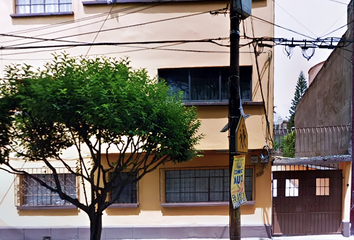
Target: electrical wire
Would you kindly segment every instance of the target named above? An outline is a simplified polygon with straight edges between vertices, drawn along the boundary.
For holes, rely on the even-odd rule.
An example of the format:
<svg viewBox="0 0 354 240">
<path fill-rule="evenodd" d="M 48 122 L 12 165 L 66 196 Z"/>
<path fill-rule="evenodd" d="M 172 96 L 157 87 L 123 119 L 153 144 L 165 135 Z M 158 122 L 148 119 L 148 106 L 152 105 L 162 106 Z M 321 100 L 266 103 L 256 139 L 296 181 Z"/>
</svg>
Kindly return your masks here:
<svg viewBox="0 0 354 240">
<path fill-rule="evenodd" d="M 348 4 L 335 0 L 329 0 L 329 1 L 341 4 L 346 5 Z"/>
<path fill-rule="evenodd" d="M 274 3 L 284 11 L 291 17 L 296 21 L 303 27 L 306 29 L 317 38 L 317 35 L 315 34 L 309 29 L 304 25 L 297 19 L 293 16 L 285 9 L 274 0 L 273 1 Z"/>
<path fill-rule="evenodd" d="M 129 45 L 150 44 L 176 43 L 180 42 L 183 43 L 211 43 L 215 44 L 214 40 L 215 41 L 228 39 L 228 37 L 225 37 L 221 38 L 202 39 L 194 40 L 162 40 L 152 41 L 130 42 L 109 42 L 87 43 L 69 44 L 55 45 L 51 45 L 33 46 L 5 47 L 0 46 L 0 49 L 6 50 L 23 49 L 30 49 L 47 48 L 68 47 L 72 47 L 93 46 L 110 46 Z"/>
<path fill-rule="evenodd" d="M 294 33 L 308 38 L 315 40 L 315 38 L 309 36 L 298 32 L 294 30 L 284 27 L 274 23 L 261 18 L 256 16 L 252 15 L 252 17 L 258 20 L 272 25 L 280 28 Z"/>
<path fill-rule="evenodd" d="M 258 80 L 259 82 L 261 95 L 263 104 L 262 103 L 265 116 L 266 122 L 266 126 L 268 134 L 268 138 L 265 139 L 269 139 L 273 144 L 273 140 L 271 136 L 270 128 L 270 124 L 267 113 L 263 91 L 262 85 L 260 72 L 259 67 L 258 57 L 256 49 L 256 45 L 254 48 L 255 59 L 257 74 Z"/>
<path fill-rule="evenodd" d="M 12 34 L 29 33 L 33 32 L 40 31 L 47 29 L 59 27 L 70 24 L 75 23 L 82 22 L 105 16 L 109 12 L 104 12 L 106 13 L 101 13 L 93 16 L 81 18 L 73 20 L 63 22 L 49 25 L 48 26 L 44 26 L 23 30 L 15 31 L 7 33 L 8 34 Z M 70 28 L 65 29 L 47 33 L 36 35 L 35 37 L 61 32 L 73 29 L 79 27 L 81 27 L 89 25 L 103 21 L 104 20 L 100 20 L 95 22 L 77 26 Z M 140 6 L 131 6 L 113 11 L 112 10 L 112 14 L 130 10 L 138 8 L 139 8 L 143 5 L 138 5 Z M 142 11 L 149 8 L 150 8 L 155 6 L 150 6 L 140 10 Z M 13 42 L 11 41 L 2 41 L 4 42 L 0 42 L 0 44 L 6 43 L 7 42 Z M 131 13 L 126 13 L 128 14 L 122 15 L 124 16 L 129 14 Z M 134 13 L 136 12 L 131 12 Z"/>
<path fill-rule="evenodd" d="M 62 32 L 78 28 L 83 28 L 81 27 L 87 26 L 101 22 L 106 20 L 101 20 L 93 22 L 92 22 L 85 24 L 64 29 L 55 31 L 53 32 L 47 32 L 43 34 L 36 35 L 35 37 L 51 34 Z M 125 14 L 121 16 L 121 18 L 128 15 L 146 10 L 147 9 L 155 7 L 161 4 L 156 4 L 151 6 L 150 6 L 131 12 Z M 134 9 L 139 7 L 131 7 L 129 8 L 121 9 L 114 11 L 111 12 L 111 14 L 116 13 L 118 13 L 124 11 L 128 9 Z M 10 46 L 18 46 L 35 43 L 42 42 L 40 41 L 36 41 L 34 42 L 21 43 L 17 44 L 9 45 Z M 56 39 L 60 39 L 63 37 L 58 37 L 60 38 L 56 38 Z M 5 43 L 6 42 L 1 42 L 0 44 L 3 43 Z M 102 14 L 100 14 L 100 16 L 101 18 Z M 109 12 L 107 13 L 110 14 Z M 7 42 L 9 42 L 8 40 Z"/>
<path fill-rule="evenodd" d="M 82 42 L 67 40 L 54 39 L 46 38 L 42 38 L 26 36 L 15 35 L 13 34 L 8 34 L 0 33 L 0 36 L 12 37 L 14 38 L 31 39 L 40 40 L 41 42 L 44 41 L 55 41 L 59 42 L 74 43 L 84 43 L 86 42 Z"/>
<path fill-rule="evenodd" d="M 158 23 L 162 22 L 175 20 L 184 18 L 196 16 L 208 13 L 210 13 L 210 11 L 217 11 L 222 9 L 218 9 L 216 10 L 212 10 L 196 13 L 180 16 L 156 20 L 145 22 L 134 24 L 118 27 L 106 29 L 99 31 L 93 31 L 82 33 L 75 34 L 63 36 L 56 38 L 53 39 L 59 39 L 68 38 L 86 35 L 98 33 L 96 32 L 105 32 L 123 29 L 129 28 L 142 26 L 150 24 Z M 33 43 L 32 41 L 31 43 L 27 43 L 29 44 Z M 9 47 L 12 45 L 8 46 Z"/>
<path fill-rule="evenodd" d="M 94 54 L 90 54 L 87 56 L 107 55 L 119 54 L 123 53 L 136 52 L 146 50 L 154 50 L 171 51 L 175 51 L 191 53 L 209 53 L 213 54 L 214 53 L 229 54 L 229 51 L 220 51 L 202 50 L 184 49 L 164 48 L 170 45 L 163 45 L 165 46 L 152 47 L 152 48 L 140 46 L 121 46 L 123 47 L 140 48 L 138 49 L 131 50 L 116 52 L 111 52 L 97 54 L 93 53 Z M 0 60 L 51 60 L 50 58 L 42 59 L 37 58 L 33 59 L 25 58 L 17 58 L 19 59 L 13 58 L 1 58 Z M 252 51 L 239 51 L 240 54 L 250 54 L 255 53 Z M 175 44 L 171 44 L 170 46 L 182 44 L 184 43 L 177 43 Z M 2 54 L 5 55 L 9 55 L 11 56 L 13 54 Z M 73 55 L 74 57 L 77 56 L 82 56 L 80 55 Z M 26 54 L 24 53 L 18 53 L 21 54 Z"/>
<path fill-rule="evenodd" d="M 321 38 L 327 35 L 324 34 L 335 25 L 346 13 L 346 11 L 339 17 L 341 18 L 338 18 L 325 32 L 318 38 Z"/>
<path fill-rule="evenodd" d="M 322 36 L 323 37 L 327 36 L 343 28 L 348 26 L 354 22 L 354 20 L 352 20 L 352 21 L 334 30 Z"/>
<path fill-rule="evenodd" d="M 12 53 L 2 54 L 2 56 L 7 56 L 18 55 L 31 54 L 38 53 L 47 52 L 45 51 L 53 52 L 53 50 L 54 49 L 42 49 L 40 50 L 33 51 L 23 52 L 24 51 L 16 52 Z M 73 48 L 74 47 L 62 47 L 64 48 L 59 48 L 55 50 L 54 51 L 60 51 Z"/>
<path fill-rule="evenodd" d="M 109 13 L 106 16 L 100 28 L 92 42 L 93 43 L 94 43 L 102 29 L 107 20 L 113 9 L 116 3 L 114 0 L 114 3 L 112 4 L 112 8 L 111 6 Z M 90 51 L 92 47 L 92 45 L 90 45 L 85 55 L 85 57 L 87 56 Z"/>
</svg>

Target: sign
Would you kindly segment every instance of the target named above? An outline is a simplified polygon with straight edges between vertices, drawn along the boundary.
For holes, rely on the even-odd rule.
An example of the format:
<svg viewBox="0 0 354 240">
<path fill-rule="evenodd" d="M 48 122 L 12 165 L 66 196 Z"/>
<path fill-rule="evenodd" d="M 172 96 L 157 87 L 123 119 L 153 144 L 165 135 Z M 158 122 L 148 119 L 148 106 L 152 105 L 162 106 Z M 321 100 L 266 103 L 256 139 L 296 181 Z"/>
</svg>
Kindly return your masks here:
<svg viewBox="0 0 354 240">
<path fill-rule="evenodd" d="M 252 164 L 257 164 L 258 162 L 258 157 L 256 154 L 255 156 L 251 156 L 250 160 Z"/>
<path fill-rule="evenodd" d="M 242 114 L 241 117 L 240 117 L 236 131 L 236 152 L 239 153 L 247 153 L 248 151 L 248 136 L 244 118 L 243 118 Z"/>
<path fill-rule="evenodd" d="M 245 155 L 241 155 L 237 156 L 234 156 L 232 171 L 230 188 L 231 198 L 233 206 L 234 209 L 239 207 L 243 204 L 247 202 L 245 191 L 244 177 L 245 161 Z"/>
</svg>

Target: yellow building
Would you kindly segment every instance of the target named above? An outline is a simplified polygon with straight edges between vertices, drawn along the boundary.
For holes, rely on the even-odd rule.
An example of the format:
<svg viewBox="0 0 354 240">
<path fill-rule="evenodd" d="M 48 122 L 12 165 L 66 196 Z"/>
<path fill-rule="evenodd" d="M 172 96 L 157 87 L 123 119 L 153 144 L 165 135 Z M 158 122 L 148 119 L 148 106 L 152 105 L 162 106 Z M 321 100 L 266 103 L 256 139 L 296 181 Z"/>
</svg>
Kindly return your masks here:
<svg viewBox="0 0 354 240">
<path fill-rule="evenodd" d="M 227 238 L 229 221 L 229 175 L 228 171 L 229 155 L 228 132 L 220 132 L 228 122 L 228 97 L 227 86 L 229 59 L 228 39 L 230 22 L 227 1 L 181 1 L 125 0 L 112 4 L 99 0 L 86 1 L 72 0 L 57 1 L 3 0 L 0 4 L 1 28 L 0 47 L 0 77 L 3 77 L 4 66 L 13 63 L 24 63 L 39 67 L 52 58 L 51 53 L 65 51 L 72 56 L 86 56 L 105 55 L 111 57 L 129 57 L 134 68 L 146 68 L 150 75 L 162 77 L 176 90 L 184 90 L 185 105 L 195 105 L 202 124 L 199 132 L 205 135 L 197 149 L 203 150 L 202 156 L 180 165 L 166 164 L 146 176 L 135 186 L 130 186 L 118 202 L 104 212 L 102 239 L 133 238 Z M 271 145 L 273 114 L 273 50 L 248 44 L 240 48 L 241 93 L 243 109 L 246 115 L 250 115 L 245 121 L 248 133 L 248 149 L 245 175 L 247 203 L 241 207 L 242 237 L 269 237 L 271 227 L 271 168 L 264 156 L 268 154 L 263 148 Z M 0 203 L 0 233 L 1 239 L 63 239 L 88 239 L 89 220 L 85 213 L 55 197 L 47 205 L 37 185 L 24 178 L 15 177 L 1 170 Z M 251 42 L 248 38 L 273 37 L 274 5 L 273 0 L 253 0 L 252 16 L 241 22 L 241 45 Z M 25 163 L 14 158 L 14 165 L 45 178 L 49 171 L 39 162 Z M 78 180 L 69 176 L 63 168 L 62 181 L 69 186 L 72 194 L 82 198 L 83 189 L 76 188 Z M 65 155 L 69 166 L 75 166 L 75 156 L 69 150 Z"/>
</svg>

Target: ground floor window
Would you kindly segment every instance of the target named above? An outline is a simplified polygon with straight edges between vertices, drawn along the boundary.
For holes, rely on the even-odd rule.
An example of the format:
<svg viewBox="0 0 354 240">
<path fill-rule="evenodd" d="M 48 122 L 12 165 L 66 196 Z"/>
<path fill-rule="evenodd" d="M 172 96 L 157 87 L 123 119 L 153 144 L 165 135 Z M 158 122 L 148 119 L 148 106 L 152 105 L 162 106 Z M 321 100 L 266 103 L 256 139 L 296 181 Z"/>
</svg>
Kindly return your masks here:
<svg viewBox="0 0 354 240">
<path fill-rule="evenodd" d="M 137 182 L 132 182 L 124 187 L 124 188 L 117 199 L 113 202 L 116 203 L 121 203 L 119 204 L 126 203 L 137 203 Z M 128 177 L 128 173 L 122 172 L 120 173 L 120 177 L 122 180 L 126 180 Z M 114 188 L 112 192 L 112 198 L 116 198 L 119 190 Z M 118 178 L 114 181 L 113 186 L 118 186 L 118 182 L 119 180 Z"/>
<path fill-rule="evenodd" d="M 165 199 L 166 203 L 200 202 L 227 202 L 230 198 L 230 177 L 228 168 L 209 168 L 207 169 L 199 168 L 193 169 L 181 169 L 165 170 Z M 253 168 L 245 168 L 245 189 L 247 200 L 252 202 L 253 198 L 252 194 L 253 192 Z"/>
<path fill-rule="evenodd" d="M 18 206 L 54 206 L 71 205 L 71 203 L 61 199 L 57 193 L 51 191 L 29 176 L 27 175 L 20 175 L 18 184 Z M 76 177 L 74 174 L 66 173 L 58 174 L 59 179 L 63 192 L 72 197 L 77 199 L 77 190 Z M 40 179 L 50 186 L 56 188 L 54 177 L 52 174 L 31 174 L 35 177 Z"/>
</svg>

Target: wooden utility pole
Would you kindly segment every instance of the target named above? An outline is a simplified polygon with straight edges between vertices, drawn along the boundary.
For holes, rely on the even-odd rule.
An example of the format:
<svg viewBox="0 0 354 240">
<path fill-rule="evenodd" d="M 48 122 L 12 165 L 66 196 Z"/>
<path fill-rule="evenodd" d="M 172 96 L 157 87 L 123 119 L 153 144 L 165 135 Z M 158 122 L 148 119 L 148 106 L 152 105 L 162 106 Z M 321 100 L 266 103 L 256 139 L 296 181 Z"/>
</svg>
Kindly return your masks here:
<svg viewBox="0 0 354 240">
<path fill-rule="evenodd" d="M 236 154 L 236 129 L 241 115 L 239 107 L 240 107 L 240 99 L 239 88 L 240 84 L 239 63 L 239 42 L 240 38 L 239 25 L 240 21 L 239 14 L 236 12 L 234 4 L 236 2 L 232 0 L 230 2 L 230 67 L 229 88 L 229 156 L 229 166 L 230 178 L 232 175 L 232 169 L 234 158 Z M 240 219 L 241 215 L 240 211 L 240 207 L 234 209 L 231 197 L 229 197 L 229 230 L 230 240 L 240 240 L 241 236 L 241 223 Z"/>
</svg>

